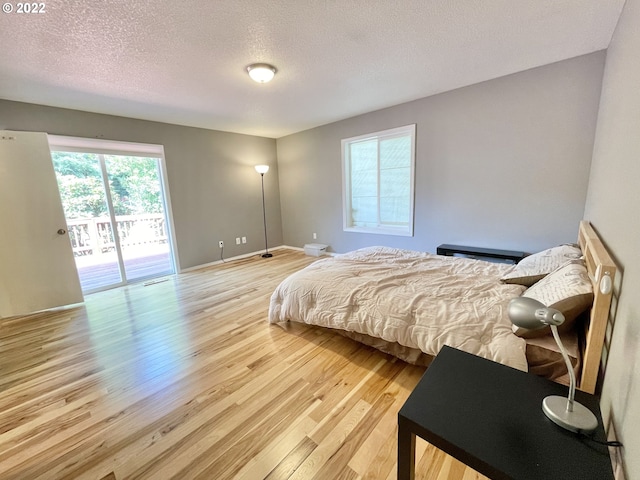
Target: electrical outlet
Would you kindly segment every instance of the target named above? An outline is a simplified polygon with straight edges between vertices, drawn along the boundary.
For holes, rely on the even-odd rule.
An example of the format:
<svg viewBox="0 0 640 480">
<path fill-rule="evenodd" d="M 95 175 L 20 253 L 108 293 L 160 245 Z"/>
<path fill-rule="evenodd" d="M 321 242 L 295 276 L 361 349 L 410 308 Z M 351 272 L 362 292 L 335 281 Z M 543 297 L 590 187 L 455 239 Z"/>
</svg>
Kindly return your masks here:
<svg viewBox="0 0 640 480">
<path fill-rule="evenodd" d="M 220 249 L 224 248 L 224 243 L 221 239 L 219 242 L 219 248 L 222 248 Z"/>
<path fill-rule="evenodd" d="M 240 245 L 241 241 L 240 243 L 240 237 L 236 237 L 236 245 Z"/>
<path fill-rule="evenodd" d="M 244 235 L 242 238 L 242 244 L 246 244 L 247 243 L 247 239 Z"/>
<path fill-rule="evenodd" d="M 313 235 L 313 239 L 317 239 L 317 233 L 314 232 Z"/>
</svg>

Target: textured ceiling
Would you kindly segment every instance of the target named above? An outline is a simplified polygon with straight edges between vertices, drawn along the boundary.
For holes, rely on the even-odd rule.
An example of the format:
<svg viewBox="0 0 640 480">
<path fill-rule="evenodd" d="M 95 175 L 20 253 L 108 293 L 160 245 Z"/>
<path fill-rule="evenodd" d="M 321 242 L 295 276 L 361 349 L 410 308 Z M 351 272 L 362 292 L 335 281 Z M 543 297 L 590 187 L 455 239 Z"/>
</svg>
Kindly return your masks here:
<svg viewBox="0 0 640 480">
<path fill-rule="evenodd" d="M 606 48 L 625 0 L 269 0 L 128 0 L 45 0 L 45 14 L 18 14 L 15 0 L 2 0 L 14 7 L 14 13 L 0 13 L 0 98 L 276 138 L 330 122 Z M 250 80 L 244 68 L 254 62 L 269 62 L 279 69 L 273 82 L 261 85 Z"/>
</svg>

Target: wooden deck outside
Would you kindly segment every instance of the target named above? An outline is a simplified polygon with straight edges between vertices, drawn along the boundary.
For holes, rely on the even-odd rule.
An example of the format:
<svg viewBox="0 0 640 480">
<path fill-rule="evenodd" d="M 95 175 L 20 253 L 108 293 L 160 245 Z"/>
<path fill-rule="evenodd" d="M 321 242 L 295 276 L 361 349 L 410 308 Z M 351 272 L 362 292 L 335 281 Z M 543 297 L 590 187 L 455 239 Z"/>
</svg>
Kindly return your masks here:
<svg viewBox="0 0 640 480">
<path fill-rule="evenodd" d="M 115 252 L 111 252 L 98 256 L 76 257 L 76 263 L 83 291 L 93 291 L 97 289 L 120 283 L 121 279 L 117 259 Z M 124 255 L 125 271 L 129 283 L 142 279 L 151 278 L 174 273 L 168 245 L 165 252 L 152 252 L 146 255 L 142 254 L 129 255 L 125 249 Z"/>
<path fill-rule="evenodd" d="M 127 284 L 140 280 L 174 273 L 173 264 L 171 260 L 166 221 L 162 213 L 156 214 L 122 215 L 116 217 L 116 229 L 118 241 L 123 254 Z M 93 217 L 67 220 L 69 237 L 74 254 L 83 292 L 91 292 L 120 284 L 122 280 L 119 270 L 114 231 L 110 217 Z"/>
</svg>

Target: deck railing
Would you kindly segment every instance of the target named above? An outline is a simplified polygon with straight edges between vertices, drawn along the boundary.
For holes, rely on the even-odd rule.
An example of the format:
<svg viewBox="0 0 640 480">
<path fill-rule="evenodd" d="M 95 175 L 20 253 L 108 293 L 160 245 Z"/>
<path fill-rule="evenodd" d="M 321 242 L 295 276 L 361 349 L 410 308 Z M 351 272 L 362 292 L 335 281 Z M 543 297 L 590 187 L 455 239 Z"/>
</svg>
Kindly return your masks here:
<svg viewBox="0 0 640 480">
<path fill-rule="evenodd" d="M 68 230 L 73 250 L 75 256 L 99 254 L 115 250 L 115 243 L 110 217 L 94 217 L 96 218 L 76 219 L 67 221 Z M 124 249 L 132 246 L 158 244 L 166 243 L 168 238 L 163 214 L 146 214 L 144 215 L 132 215 L 116 216 L 116 226 L 121 246 Z"/>
</svg>

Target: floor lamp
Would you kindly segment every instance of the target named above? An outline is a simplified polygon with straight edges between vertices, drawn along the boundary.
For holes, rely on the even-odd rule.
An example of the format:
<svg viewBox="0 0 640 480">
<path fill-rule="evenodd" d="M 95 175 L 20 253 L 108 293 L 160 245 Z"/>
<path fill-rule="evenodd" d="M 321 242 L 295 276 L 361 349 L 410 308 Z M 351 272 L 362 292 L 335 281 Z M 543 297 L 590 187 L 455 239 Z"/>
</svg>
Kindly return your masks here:
<svg viewBox="0 0 640 480">
<path fill-rule="evenodd" d="M 266 165 L 256 165 L 255 170 L 261 175 L 262 191 L 262 195 L 263 217 L 264 228 L 265 246 L 265 253 L 261 255 L 264 258 L 268 258 L 273 256 L 268 251 L 267 233 L 266 214 L 265 204 L 264 185 L 264 174 L 268 172 L 270 166 Z"/>
</svg>

